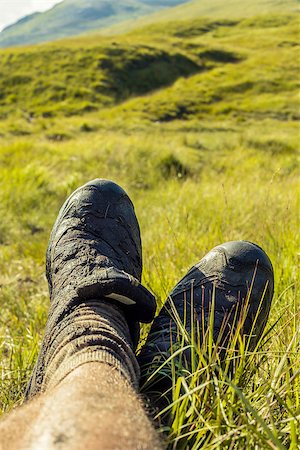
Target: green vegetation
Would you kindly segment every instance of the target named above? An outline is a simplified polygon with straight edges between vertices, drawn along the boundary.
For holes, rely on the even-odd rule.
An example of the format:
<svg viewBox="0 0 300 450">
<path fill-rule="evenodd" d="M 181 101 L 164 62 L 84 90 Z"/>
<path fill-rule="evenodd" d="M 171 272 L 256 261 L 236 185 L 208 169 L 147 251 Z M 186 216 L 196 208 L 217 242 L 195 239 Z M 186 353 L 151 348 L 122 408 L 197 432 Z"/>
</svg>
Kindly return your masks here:
<svg viewBox="0 0 300 450">
<path fill-rule="evenodd" d="M 184 3 L 189 0 L 122 0 L 122 2 L 113 2 L 109 0 L 65 0 L 44 13 L 35 13 L 23 18 L 16 23 L 5 28 L 0 35 L 0 47 L 8 47 L 17 45 L 34 44 L 79 34 L 93 30 L 97 30 L 111 25 L 117 23 L 142 16 L 148 15 L 156 11 Z"/>
<path fill-rule="evenodd" d="M 197 18 L 153 24 L 122 36 L 73 39 L 29 48 L 0 51 L 0 213 L 0 357 L 1 365 L 0 408 L 4 413 L 21 402 L 25 385 L 36 358 L 46 320 L 49 301 L 44 273 L 44 256 L 49 234 L 60 205 L 76 186 L 96 177 L 111 178 L 122 185 L 133 199 L 141 226 L 144 251 L 144 282 L 156 295 L 160 306 L 171 288 L 185 272 L 211 248 L 222 241 L 244 239 L 256 242 L 267 251 L 275 267 L 275 295 L 265 338 L 254 352 L 249 355 L 242 347 L 238 373 L 232 381 L 224 372 L 216 373 L 214 353 L 207 359 L 200 359 L 197 374 L 182 373 L 174 382 L 174 402 L 168 426 L 162 429 L 170 439 L 170 449 L 257 449 L 297 449 L 299 444 L 300 403 L 299 368 L 300 364 L 299 331 L 299 209 L 300 205 L 299 160 L 299 104 L 296 97 L 299 84 L 299 34 L 297 18 L 288 6 L 271 15 L 244 18 L 241 10 L 233 17 L 209 19 Z M 189 389 L 196 389 L 197 395 L 190 396 Z"/>
<path fill-rule="evenodd" d="M 259 15 L 267 16 L 271 14 L 285 14 L 299 12 L 299 4 L 298 0 L 254 0 L 241 3 L 240 0 L 210 0 L 193 0 L 184 5 L 180 5 L 174 8 L 160 11 L 134 20 L 128 20 L 101 29 L 98 33 L 104 35 L 114 35 L 126 32 L 155 23 L 165 23 L 171 20 L 191 20 L 197 17 L 206 17 L 212 20 L 221 19 L 228 19 L 233 20 L 247 17 L 252 18 Z"/>
</svg>

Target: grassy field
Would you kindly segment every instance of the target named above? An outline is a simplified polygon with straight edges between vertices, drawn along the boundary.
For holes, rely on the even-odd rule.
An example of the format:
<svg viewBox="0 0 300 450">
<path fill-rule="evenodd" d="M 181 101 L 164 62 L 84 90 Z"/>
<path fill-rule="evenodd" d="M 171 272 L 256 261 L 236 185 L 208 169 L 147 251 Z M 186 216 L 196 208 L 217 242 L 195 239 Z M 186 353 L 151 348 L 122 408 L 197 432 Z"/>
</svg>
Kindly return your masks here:
<svg viewBox="0 0 300 450">
<path fill-rule="evenodd" d="M 242 12 L 233 18 L 213 19 L 196 18 L 151 25 L 123 36 L 82 38 L 20 49 L 8 49 L 0 52 L 0 270 L 0 412 L 7 412 L 22 402 L 24 388 L 38 353 L 49 305 L 44 269 L 45 252 L 49 233 L 61 203 L 74 188 L 95 177 L 109 178 L 121 184 L 132 197 L 141 226 L 144 254 L 144 283 L 156 294 L 159 307 L 177 280 L 212 247 L 227 240 L 246 239 L 260 244 L 270 256 L 275 270 L 275 293 L 265 339 L 248 359 L 242 358 L 237 376 L 231 382 L 225 375 L 211 376 L 207 385 L 199 385 L 196 376 L 174 378 L 174 404 L 168 424 L 162 431 L 168 437 L 170 449 L 299 449 L 300 412 L 299 283 L 299 221 L 300 199 L 299 164 L 299 23 L 295 14 L 283 8 L 283 12 L 243 18 Z M 200 360 L 202 373 L 211 374 L 213 362 Z M 199 393 L 195 396 L 184 395 L 188 390 L 185 384 Z"/>
</svg>

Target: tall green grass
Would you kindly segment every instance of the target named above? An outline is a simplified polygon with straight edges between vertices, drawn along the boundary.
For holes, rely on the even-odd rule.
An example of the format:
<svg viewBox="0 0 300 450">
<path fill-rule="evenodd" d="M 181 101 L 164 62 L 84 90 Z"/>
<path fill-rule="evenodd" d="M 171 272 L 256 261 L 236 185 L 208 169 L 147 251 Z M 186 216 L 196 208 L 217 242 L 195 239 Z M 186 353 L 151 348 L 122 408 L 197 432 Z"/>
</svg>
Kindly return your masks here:
<svg viewBox="0 0 300 450">
<path fill-rule="evenodd" d="M 186 270 L 215 245 L 228 240 L 244 239 L 259 243 L 269 255 L 275 268 L 275 292 L 266 337 L 252 353 L 241 347 L 236 377 L 231 379 L 210 359 L 203 359 L 195 344 L 195 372 L 173 377 L 174 399 L 170 421 L 164 431 L 168 436 L 170 448 L 250 448 L 298 448 L 300 406 L 299 401 L 299 208 L 299 108 L 297 98 L 297 21 L 292 17 L 279 14 L 274 22 L 238 20 L 230 26 L 221 25 L 202 33 L 199 21 L 188 23 L 171 23 L 169 35 L 167 27 L 141 30 L 137 33 L 93 43 L 91 39 L 65 42 L 64 58 L 54 44 L 23 50 L 7 50 L 0 53 L 0 61 L 6 72 L 1 82 L 12 74 L 32 72 L 35 78 L 23 88 L 20 84 L 1 91 L 0 155 L 0 409 L 3 414 L 22 402 L 24 389 L 38 352 L 46 320 L 49 303 L 44 270 L 45 252 L 50 231 L 61 204 L 76 187 L 95 177 L 109 178 L 121 184 L 132 197 L 141 226 L 144 264 L 143 282 L 156 294 L 159 308 L 176 282 L 185 274 Z M 103 51 L 110 52 L 120 48 L 118 55 L 109 54 L 113 65 L 106 68 L 106 76 L 119 75 L 110 79 L 117 89 L 109 98 L 109 107 L 96 99 L 94 112 L 84 111 L 70 117 L 63 101 L 47 99 L 56 83 L 62 83 L 68 92 L 94 90 L 89 83 L 93 65 L 103 60 Z M 166 72 L 156 74 L 159 83 L 146 91 L 128 88 L 126 70 L 145 59 L 145 55 L 166 55 L 167 62 L 178 53 L 201 69 L 181 76 L 181 64 L 176 76 L 164 83 Z M 143 73 L 143 86 L 148 86 L 156 66 L 151 63 Z M 78 112 L 82 105 L 82 98 L 70 95 L 67 102 Z M 33 84 L 46 81 L 45 93 L 32 95 Z M 92 66 L 79 68 L 78 61 L 86 54 L 90 55 Z M 43 60 L 48 58 L 51 71 L 42 73 Z M 115 92 L 123 92 L 123 97 L 116 98 Z M 102 68 L 94 77 L 103 77 Z M 56 72 L 52 65 L 56 60 L 58 65 Z M 73 76 L 66 86 L 68 74 Z"/>
<path fill-rule="evenodd" d="M 167 435 L 171 449 L 191 449 L 202 448 L 219 449 L 244 448 L 297 449 L 299 444 L 299 378 L 300 370 L 297 357 L 299 346 L 299 327 L 292 327 L 291 340 L 281 350 L 272 348 L 276 334 L 281 335 L 290 322 L 279 325 L 278 321 L 269 324 L 259 339 L 255 339 L 255 327 L 260 313 L 259 309 L 253 322 L 250 334 L 247 336 L 242 333 L 252 295 L 250 289 L 243 310 L 237 313 L 225 316 L 217 338 L 214 331 L 215 303 L 215 296 L 212 292 L 212 300 L 208 317 L 202 320 L 195 320 L 194 306 L 198 317 L 201 312 L 201 306 L 193 303 L 193 295 L 191 291 L 191 308 L 186 310 L 183 317 L 179 317 L 171 296 L 165 303 L 175 326 L 170 327 L 170 349 L 164 353 L 155 353 L 155 345 L 151 343 L 153 350 L 153 362 L 144 367 L 146 375 L 142 391 L 156 407 L 154 417 L 163 433 Z M 260 308 L 264 309 L 264 293 L 262 293 Z M 271 372 L 273 364 L 277 365 L 275 373 Z M 228 335 L 228 322 L 232 331 Z M 256 344 L 251 343 L 254 338 Z"/>
</svg>

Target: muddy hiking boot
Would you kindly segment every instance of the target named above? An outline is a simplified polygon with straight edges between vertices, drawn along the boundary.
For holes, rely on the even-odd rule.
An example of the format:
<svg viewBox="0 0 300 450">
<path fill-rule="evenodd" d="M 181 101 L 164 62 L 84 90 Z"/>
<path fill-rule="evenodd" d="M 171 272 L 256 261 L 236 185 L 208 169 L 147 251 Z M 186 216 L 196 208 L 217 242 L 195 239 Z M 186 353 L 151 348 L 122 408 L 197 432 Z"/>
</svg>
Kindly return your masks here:
<svg viewBox="0 0 300 450">
<path fill-rule="evenodd" d="M 46 273 L 49 286 L 51 304 L 44 338 L 38 360 L 27 388 L 26 397 L 30 397 L 50 386 L 54 386 L 76 367 L 86 362 L 101 361 L 118 367 L 134 384 L 138 383 L 139 368 L 133 354 L 139 338 L 139 322 L 152 322 L 155 313 L 156 305 L 154 297 L 141 283 L 142 265 L 141 241 L 139 227 L 132 203 L 123 189 L 111 181 L 96 179 L 79 188 L 66 200 L 59 213 L 51 234 L 46 257 Z"/>
<path fill-rule="evenodd" d="M 267 255 L 258 245 L 245 241 L 234 241 L 225 243 L 214 248 L 197 264 L 190 269 L 174 288 L 162 309 L 152 325 L 147 340 L 138 357 L 142 375 L 141 386 L 152 402 L 162 409 L 172 402 L 172 366 L 178 369 L 176 375 L 183 369 L 185 374 L 193 373 L 197 368 L 197 362 L 193 364 L 191 353 L 196 346 L 206 359 L 209 349 L 209 338 L 213 341 L 218 354 L 217 365 L 222 366 L 222 360 L 228 358 L 228 347 L 238 346 L 237 335 L 242 336 L 247 350 L 253 350 L 261 337 L 269 314 L 273 293 L 274 279 L 272 265 Z M 176 357 L 170 358 L 171 353 Z M 185 346 L 186 350 L 180 351 Z"/>
</svg>

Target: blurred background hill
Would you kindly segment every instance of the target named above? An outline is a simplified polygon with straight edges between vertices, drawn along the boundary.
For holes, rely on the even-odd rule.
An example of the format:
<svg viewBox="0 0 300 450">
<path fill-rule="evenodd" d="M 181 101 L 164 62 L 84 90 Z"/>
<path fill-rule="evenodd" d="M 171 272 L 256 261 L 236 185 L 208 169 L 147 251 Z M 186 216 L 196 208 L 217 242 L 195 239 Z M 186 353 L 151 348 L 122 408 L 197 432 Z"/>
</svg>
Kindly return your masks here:
<svg viewBox="0 0 300 450">
<path fill-rule="evenodd" d="M 31 44 L 59 39 L 64 37 L 71 36 L 102 29 L 104 34 L 125 32 L 133 28 L 151 23 L 165 20 L 189 18 L 204 16 L 208 16 L 212 18 L 229 18 L 246 17 L 266 13 L 271 14 L 283 12 L 297 12 L 297 0 L 256 0 L 242 3 L 238 0 L 229 0 L 225 2 L 221 0 L 196 0 L 192 1 L 184 0 L 94 0 L 65 0 L 45 12 L 32 14 L 5 28 L 0 34 L 0 47 L 6 47 L 18 45 Z"/>
<path fill-rule="evenodd" d="M 102 28 L 129 19 L 134 19 L 162 9 L 171 7 L 183 3 L 189 0 L 121 0 L 66 0 L 56 5 L 46 12 L 32 14 L 20 19 L 17 23 L 5 28 L 0 34 L 0 46 L 5 47 L 15 45 L 33 44 L 39 42 L 48 41 L 73 35 L 77 35 L 88 31 Z"/>
</svg>

